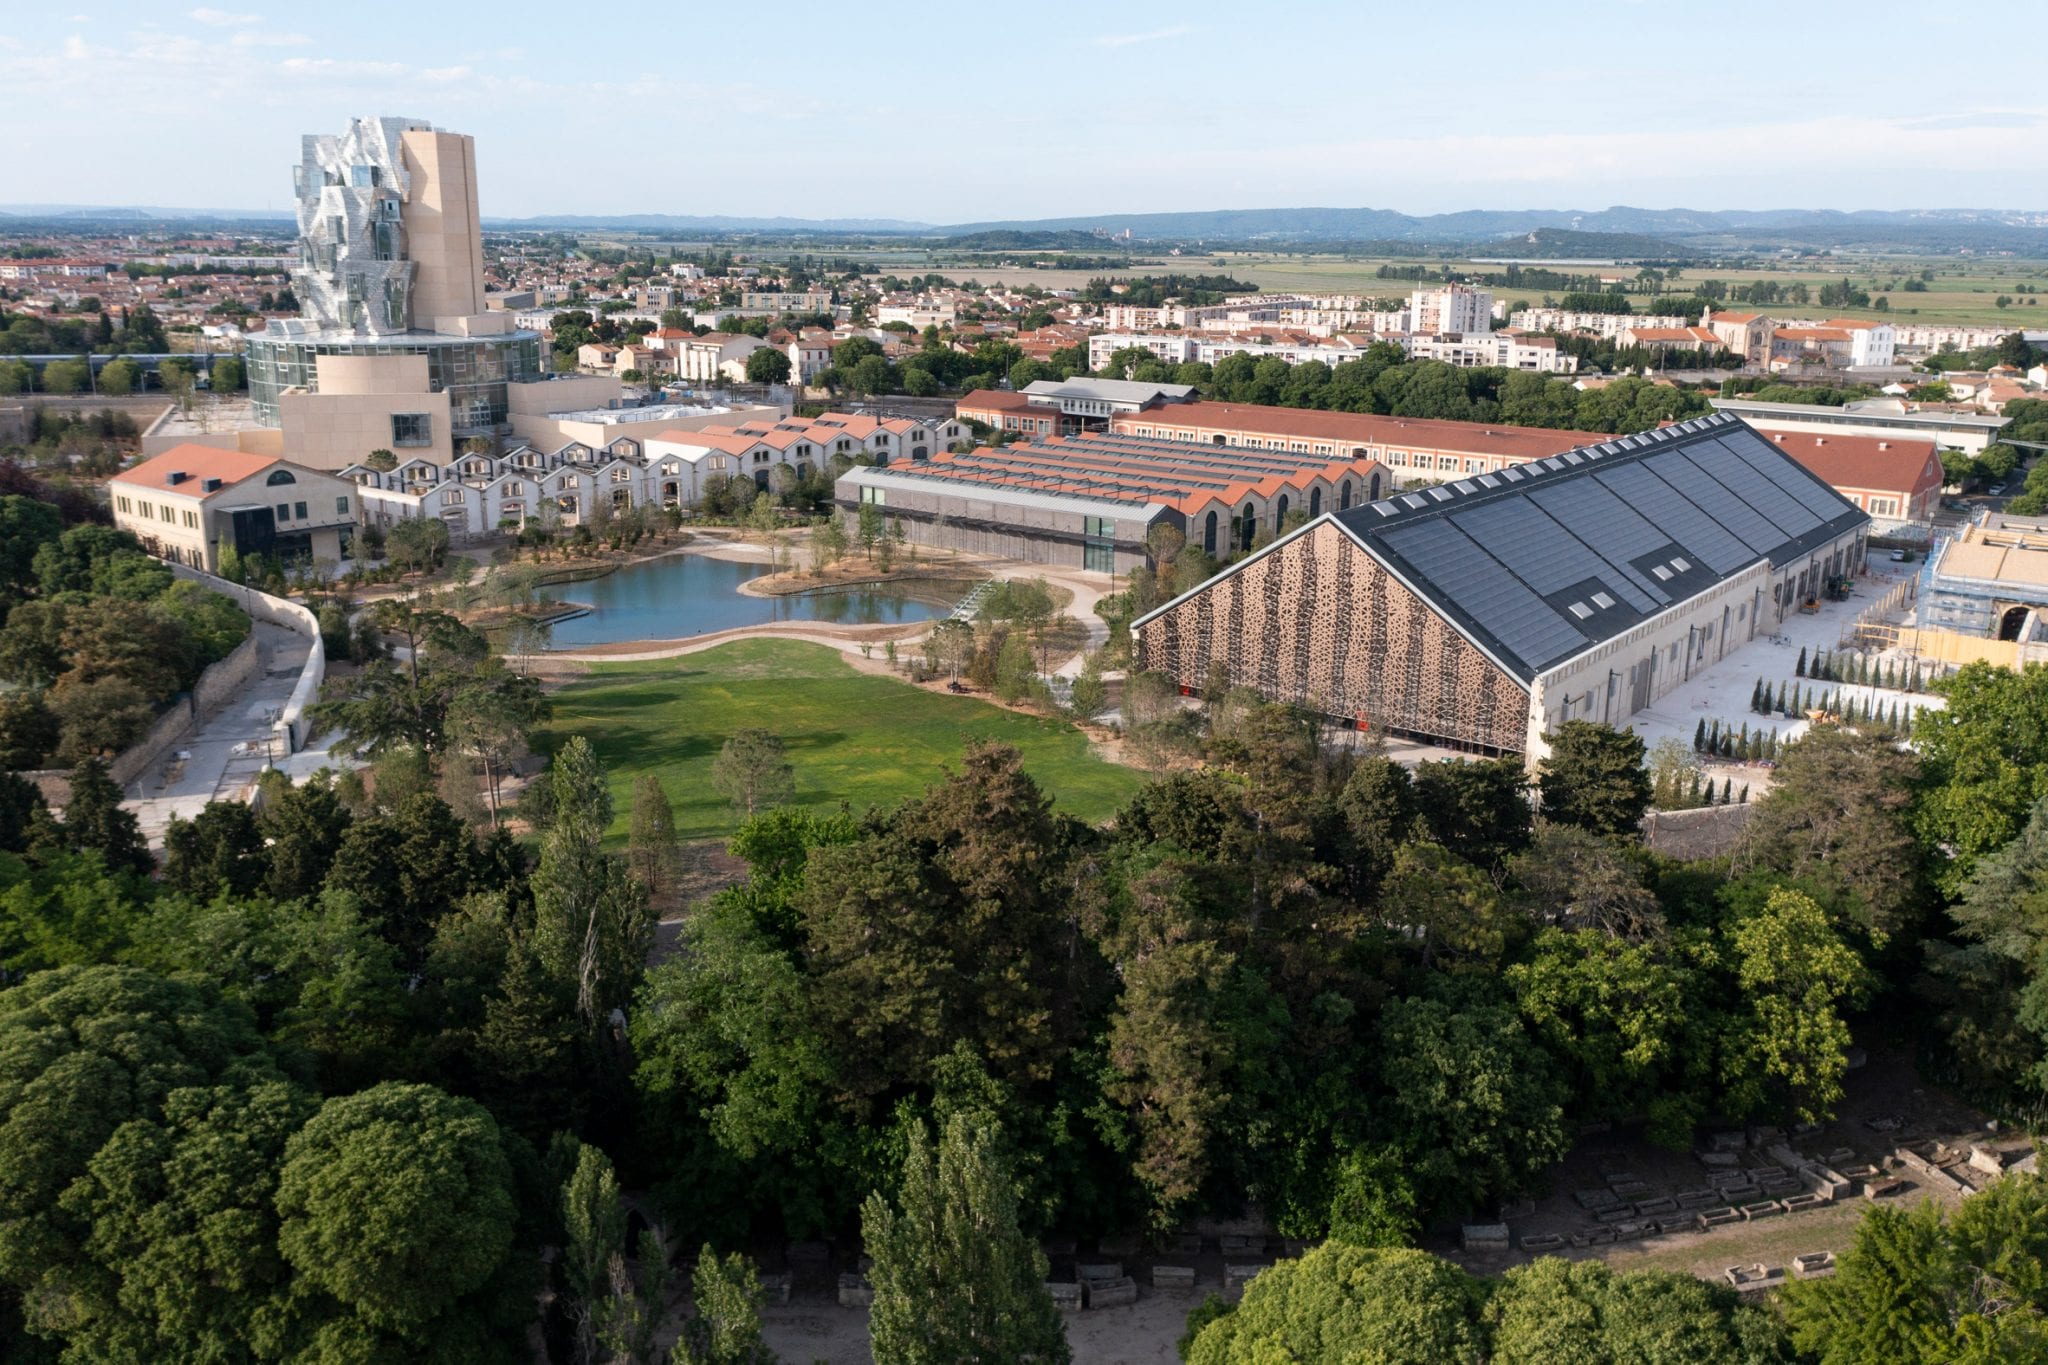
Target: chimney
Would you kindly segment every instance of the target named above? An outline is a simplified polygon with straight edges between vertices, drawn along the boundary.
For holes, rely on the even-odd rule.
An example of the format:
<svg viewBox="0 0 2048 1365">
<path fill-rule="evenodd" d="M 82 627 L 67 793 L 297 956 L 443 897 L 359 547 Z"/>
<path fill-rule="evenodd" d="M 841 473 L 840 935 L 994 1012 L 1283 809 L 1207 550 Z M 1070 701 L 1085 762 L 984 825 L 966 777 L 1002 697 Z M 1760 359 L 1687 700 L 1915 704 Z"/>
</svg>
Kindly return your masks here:
<svg viewBox="0 0 2048 1365">
<path fill-rule="evenodd" d="M 1890 444 L 1888 441 L 1880 440 L 1878 444 L 1878 449 L 1881 451 L 1885 451 L 1890 448 Z"/>
<path fill-rule="evenodd" d="M 187 480 L 188 474 L 184 471 L 171 471 L 166 476 L 165 482 L 167 486 L 176 486 Z"/>
</svg>

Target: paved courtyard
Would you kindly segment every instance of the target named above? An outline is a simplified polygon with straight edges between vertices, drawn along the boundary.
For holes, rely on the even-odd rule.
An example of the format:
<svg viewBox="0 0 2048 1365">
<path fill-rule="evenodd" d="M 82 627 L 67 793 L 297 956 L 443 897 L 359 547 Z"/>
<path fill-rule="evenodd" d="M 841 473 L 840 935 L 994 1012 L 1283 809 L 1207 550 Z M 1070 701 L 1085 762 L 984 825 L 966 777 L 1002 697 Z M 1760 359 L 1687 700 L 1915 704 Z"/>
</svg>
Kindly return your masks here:
<svg viewBox="0 0 2048 1365">
<path fill-rule="evenodd" d="M 1864 611 L 1912 574 L 1914 566 L 1886 562 L 1855 580 L 1855 588 L 1842 602 L 1823 601 L 1815 614 L 1793 613 L 1782 623 L 1775 638 L 1762 634 L 1668 693 L 1627 722 L 1651 749 L 1666 737 L 1677 739 L 1690 750 L 1699 723 L 1720 721 L 1723 729 L 1776 732 L 1781 742 L 1800 737 L 1811 727 L 1807 719 L 1787 720 L 1780 715 L 1761 716 L 1750 712 L 1750 699 L 1760 677 L 1775 691 L 1782 682 L 1789 692 L 1804 683 L 1810 697 L 1816 689 L 1837 692 L 1843 702 L 1899 703 L 1902 717 L 1909 710 L 1944 704 L 1934 695 L 1851 685 L 1807 681 L 1795 672 L 1802 648 L 1809 659 L 1838 647 L 1842 635 Z M 1769 786 L 1769 769 L 1717 760 L 1703 763 L 1705 773 L 1716 781 L 1732 778 L 1738 789 L 1747 782 L 1754 798 Z M 1912 656 L 1894 649 L 1872 655 L 1906 667 Z"/>
</svg>

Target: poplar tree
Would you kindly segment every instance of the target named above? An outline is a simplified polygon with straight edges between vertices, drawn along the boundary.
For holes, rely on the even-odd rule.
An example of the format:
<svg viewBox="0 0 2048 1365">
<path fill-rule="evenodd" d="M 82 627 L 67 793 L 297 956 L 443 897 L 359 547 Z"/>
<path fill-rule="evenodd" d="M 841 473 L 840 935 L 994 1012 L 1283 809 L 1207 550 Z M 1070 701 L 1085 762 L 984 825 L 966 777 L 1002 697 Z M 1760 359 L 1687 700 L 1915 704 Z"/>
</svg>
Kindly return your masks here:
<svg viewBox="0 0 2048 1365">
<path fill-rule="evenodd" d="M 650 773 L 639 778 L 635 783 L 628 848 L 628 859 L 633 875 L 647 890 L 651 898 L 663 898 L 677 889 L 681 879 L 681 853 L 671 804 L 658 777 Z"/>
<path fill-rule="evenodd" d="M 956 1113 L 938 1141 L 936 1152 L 922 1122 L 912 1127 L 896 1208 L 878 1192 L 870 1195 L 862 1210 L 863 1238 L 874 1263 L 869 1276 L 875 1291 L 870 1316 L 871 1353 L 878 1365 L 945 1365 L 1034 1361 L 1055 1365 L 1072 1360 L 1059 1312 L 1043 1285 L 1049 1267 L 1044 1254 L 1017 1226 L 1017 1186 L 998 1150 L 999 1132 L 993 1125 L 977 1128 Z"/>
</svg>

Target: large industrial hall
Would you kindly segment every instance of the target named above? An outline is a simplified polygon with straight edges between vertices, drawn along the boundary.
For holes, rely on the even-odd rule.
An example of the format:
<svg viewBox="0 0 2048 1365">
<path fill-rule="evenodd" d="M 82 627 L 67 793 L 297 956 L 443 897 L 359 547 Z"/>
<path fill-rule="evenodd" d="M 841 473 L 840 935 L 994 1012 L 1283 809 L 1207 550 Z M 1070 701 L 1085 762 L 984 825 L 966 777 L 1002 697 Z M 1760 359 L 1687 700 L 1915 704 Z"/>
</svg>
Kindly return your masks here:
<svg viewBox="0 0 2048 1365">
<path fill-rule="evenodd" d="M 1471 478 L 1331 512 L 1134 622 L 1137 666 L 1165 673 L 1187 689 L 1204 688 L 1220 663 L 1232 681 L 1368 728 L 1467 751 L 1541 758 L 1544 734 L 1571 718 L 1619 723 L 1729 653 L 1862 567 L 1869 517 L 1740 420 L 1714 415 Z"/>
</svg>

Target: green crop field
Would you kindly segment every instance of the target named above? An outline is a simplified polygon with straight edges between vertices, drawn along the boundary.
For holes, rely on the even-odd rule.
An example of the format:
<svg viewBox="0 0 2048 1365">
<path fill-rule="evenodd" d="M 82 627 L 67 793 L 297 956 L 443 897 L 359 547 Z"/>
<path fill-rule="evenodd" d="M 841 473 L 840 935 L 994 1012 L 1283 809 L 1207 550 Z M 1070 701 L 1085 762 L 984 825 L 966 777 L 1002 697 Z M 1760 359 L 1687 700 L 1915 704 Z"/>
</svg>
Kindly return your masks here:
<svg viewBox="0 0 2048 1365">
<path fill-rule="evenodd" d="M 710 768 L 725 739 L 740 728 L 761 728 L 781 736 L 795 770 L 798 804 L 815 810 L 885 808 L 920 793 L 958 763 L 967 739 L 996 740 L 1020 749 L 1026 769 L 1064 812 L 1095 822 L 1112 814 L 1146 779 L 1092 754 L 1086 737 L 1067 723 L 1010 712 L 975 699 L 928 692 L 887 677 L 858 672 L 830 648 L 793 641 L 752 639 L 669 660 L 599 665 L 555 694 L 555 716 L 543 741 L 551 747 L 578 733 L 589 737 L 610 776 L 616 813 L 612 836 L 624 840 L 634 782 L 646 772 L 659 776 L 675 809 L 678 832 L 685 840 L 727 835 L 738 821 L 732 807 L 711 787 Z"/>
</svg>

